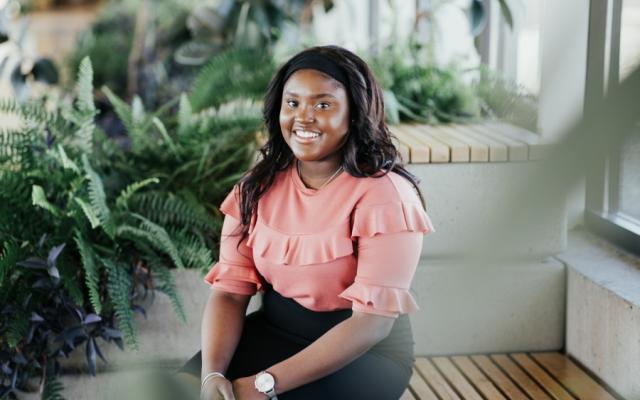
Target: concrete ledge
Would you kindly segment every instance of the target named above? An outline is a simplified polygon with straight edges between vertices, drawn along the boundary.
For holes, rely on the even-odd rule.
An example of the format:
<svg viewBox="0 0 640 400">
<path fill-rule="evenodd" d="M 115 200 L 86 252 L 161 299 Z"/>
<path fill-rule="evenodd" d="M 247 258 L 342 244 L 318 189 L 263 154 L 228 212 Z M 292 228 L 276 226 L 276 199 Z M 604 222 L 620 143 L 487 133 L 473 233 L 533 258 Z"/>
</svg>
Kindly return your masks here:
<svg viewBox="0 0 640 400">
<path fill-rule="evenodd" d="M 423 248 L 423 257 L 442 258 L 460 254 L 478 242 L 478 238 L 485 238 L 489 234 L 494 235 L 501 234 L 505 237 L 500 240 L 500 250 L 521 258 L 540 259 L 560 253 L 566 248 L 567 212 L 567 205 L 564 199 L 553 200 L 545 197 L 549 202 L 543 209 L 539 201 L 528 199 L 527 204 L 519 204 L 512 216 L 504 214 L 511 209 L 515 191 L 523 190 L 523 184 L 537 165 L 538 161 L 514 163 L 454 163 L 432 164 L 410 164 L 406 168 L 421 179 L 420 186 L 427 203 L 427 210 L 433 222 L 436 232 L 426 236 Z M 496 222 L 506 217 L 511 224 L 508 228 L 508 234 L 505 229 L 495 230 Z M 541 194 L 532 194 L 532 198 L 540 199 Z"/>
<path fill-rule="evenodd" d="M 564 343 L 565 269 L 563 264 L 552 258 L 540 261 L 503 262 L 491 265 L 481 265 L 476 263 L 423 259 L 413 280 L 413 291 L 421 310 L 411 314 L 417 355 L 432 355 L 532 351 L 553 351 L 561 349 Z"/>
<path fill-rule="evenodd" d="M 577 229 L 570 232 L 567 251 L 559 256 L 567 265 L 568 273 L 567 323 L 566 349 L 568 353 L 607 384 L 622 397 L 628 399 L 640 399 L 640 258 L 626 252 L 583 229 Z"/>
</svg>

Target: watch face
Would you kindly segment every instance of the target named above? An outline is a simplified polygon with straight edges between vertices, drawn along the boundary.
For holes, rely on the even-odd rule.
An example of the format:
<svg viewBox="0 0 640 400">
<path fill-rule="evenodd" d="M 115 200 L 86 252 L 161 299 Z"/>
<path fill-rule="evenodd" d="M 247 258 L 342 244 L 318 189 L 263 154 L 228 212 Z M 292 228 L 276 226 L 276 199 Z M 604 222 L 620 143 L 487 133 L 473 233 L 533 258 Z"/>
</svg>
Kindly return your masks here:
<svg viewBox="0 0 640 400">
<path fill-rule="evenodd" d="M 256 377 L 255 384 L 256 388 L 261 392 L 265 392 L 270 390 L 274 387 L 275 383 L 275 381 L 272 375 L 266 372 L 260 374 Z"/>
</svg>

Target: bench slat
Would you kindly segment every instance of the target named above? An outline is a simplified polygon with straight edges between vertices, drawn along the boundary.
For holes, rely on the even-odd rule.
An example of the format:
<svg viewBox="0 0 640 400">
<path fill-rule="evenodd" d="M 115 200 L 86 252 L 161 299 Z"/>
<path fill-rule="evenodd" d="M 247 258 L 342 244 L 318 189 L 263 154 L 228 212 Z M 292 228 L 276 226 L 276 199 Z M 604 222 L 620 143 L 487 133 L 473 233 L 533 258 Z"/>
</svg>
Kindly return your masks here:
<svg viewBox="0 0 640 400">
<path fill-rule="evenodd" d="M 460 400 L 460 398 L 434 366 L 427 358 L 417 358 L 415 364 L 416 368 L 437 394 L 441 400 Z"/>
<path fill-rule="evenodd" d="M 574 400 L 574 397 L 569 394 L 558 382 L 545 371 L 532 359 L 527 354 L 521 353 L 515 353 L 510 356 L 524 369 L 532 376 L 535 381 L 543 387 L 557 400 Z"/>
<path fill-rule="evenodd" d="M 415 125 L 407 124 L 402 124 L 400 127 L 402 131 L 415 140 L 427 145 L 431 150 L 431 162 L 437 163 L 444 162 L 451 162 L 451 150 L 447 144 L 442 142 L 441 141 L 426 133 L 416 132 Z"/>
<path fill-rule="evenodd" d="M 458 391 L 465 400 L 483 400 L 482 397 L 457 369 L 451 361 L 446 357 L 433 357 L 432 360 L 448 380 Z"/>
<path fill-rule="evenodd" d="M 463 134 L 462 132 L 448 125 L 442 125 L 440 129 L 455 138 L 461 141 L 466 143 L 470 148 L 470 162 L 489 162 L 489 145 L 471 136 Z"/>
<path fill-rule="evenodd" d="M 532 358 L 538 362 L 577 397 L 582 400 L 615 400 L 610 394 L 568 358 L 559 353 L 531 353 Z"/>
<path fill-rule="evenodd" d="M 503 143 L 499 141 L 493 139 L 473 130 L 467 125 L 454 124 L 451 127 L 456 130 L 481 142 L 486 144 L 489 148 L 489 160 L 492 162 L 504 162 L 508 161 L 508 147 Z"/>
<path fill-rule="evenodd" d="M 499 391 L 493 383 L 480 371 L 467 356 L 453 356 L 451 359 L 467 378 L 485 398 L 493 400 L 507 400 Z"/>
<path fill-rule="evenodd" d="M 438 140 L 446 145 L 450 148 L 451 158 L 451 162 L 470 162 L 470 146 L 466 143 L 450 135 L 437 125 L 414 125 L 413 128 L 416 134 L 430 136 Z"/>
<path fill-rule="evenodd" d="M 531 380 L 525 372 L 506 355 L 500 354 L 498 355 L 490 355 L 491 359 L 503 369 L 510 378 L 514 380 L 528 395 L 535 399 L 546 400 L 552 400 L 533 380 Z"/>
<path fill-rule="evenodd" d="M 411 389 L 415 394 L 414 398 L 416 398 L 419 400 L 438 400 L 438 397 L 436 395 L 423 379 L 417 370 L 414 367 L 413 373 L 410 379 L 409 385 Z"/>
<path fill-rule="evenodd" d="M 521 127 L 513 125 L 507 124 L 501 121 L 489 121 L 482 124 L 489 128 L 511 138 L 525 142 L 529 148 L 529 160 L 543 160 L 548 152 L 550 145 L 542 142 L 540 136 L 537 134 Z"/>
<path fill-rule="evenodd" d="M 471 125 L 470 128 L 484 135 L 501 142 L 508 146 L 509 157 L 509 161 L 526 161 L 529 159 L 528 152 L 528 145 L 520 140 L 515 140 L 501 134 L 495 130 L 491 129 L 484 125 Z"/>
<path fill-rule="evenodd" d="M 430 155 L 431 151 L 430 147 L 426 144 L 416 139 L 411 135 L 405 132 L 401 126 L 394 126 L 390 128 L 391 132 L 398 138 L 398 140 L 407 146 L 409 150 L 411 163 L 429 163 L 431 159 Z"/>
<path fill-rule="evenodd" d="M 516 400 L 529 400 L 529 398 L 492 362 L 488 356 L 484 355 L 475 355 L 470 357 L 492 381 L 501 391 L 511 399 Z"/>
</svg>

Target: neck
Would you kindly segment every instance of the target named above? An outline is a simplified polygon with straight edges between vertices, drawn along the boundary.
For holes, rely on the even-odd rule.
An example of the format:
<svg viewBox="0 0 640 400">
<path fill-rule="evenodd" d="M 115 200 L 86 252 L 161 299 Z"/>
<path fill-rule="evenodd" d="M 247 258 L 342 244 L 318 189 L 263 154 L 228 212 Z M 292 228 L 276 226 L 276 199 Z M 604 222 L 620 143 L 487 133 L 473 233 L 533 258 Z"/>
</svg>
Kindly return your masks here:
<svg viewBox="0 0 640 400">
<path fill-rule="evenodd" d="M 304 162 L 296 159 L 296 167 L 301 180 L 308 187 L 314 189 L 319 189 L 335 178 L 340 173 L 341 167 L 339 163 L 330 163 L 316 161 L 312 162 Z M 311 173 L 307 172 L 311 169 Z"/>
<path fill-rule="evenodd" d="M 313 161 L 304 161 L 298 160 L 300 173 L 305 179 L 314 180 L 319 180 L 326 179 L 333 175 L 337 171 L 341 164 L 339 160 Z"/>
</svg>

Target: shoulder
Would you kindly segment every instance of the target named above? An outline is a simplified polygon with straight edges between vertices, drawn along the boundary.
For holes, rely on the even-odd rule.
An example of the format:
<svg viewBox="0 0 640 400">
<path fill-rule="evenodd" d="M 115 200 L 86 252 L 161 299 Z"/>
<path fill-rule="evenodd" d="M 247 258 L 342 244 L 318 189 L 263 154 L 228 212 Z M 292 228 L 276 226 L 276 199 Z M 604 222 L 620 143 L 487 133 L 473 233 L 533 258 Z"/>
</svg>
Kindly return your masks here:
<svg viewBox="0 0 640 400">
<path fill-rule="evenodd" d="M 395 172 L 391 171 L 385 174 L 383 170 L 375 177 L 359 178 L 362 182 L 362 188 L 361 195 L 355 207 L 362 207 L 374 205 L 380 205 L 388 203 L 420 203 L 420 199 L 412 182 L 403 176 Z"/>
</svg>

